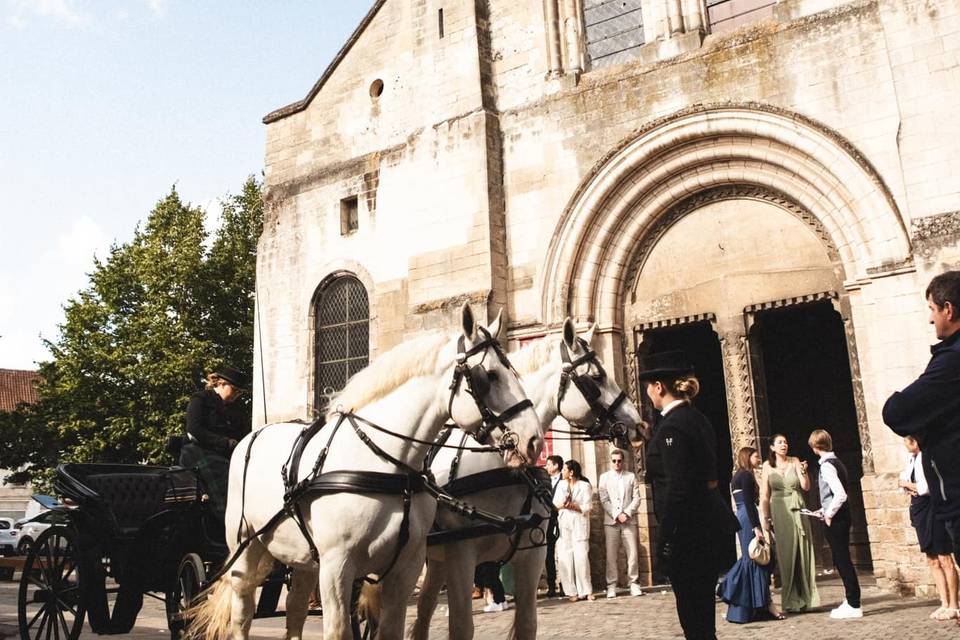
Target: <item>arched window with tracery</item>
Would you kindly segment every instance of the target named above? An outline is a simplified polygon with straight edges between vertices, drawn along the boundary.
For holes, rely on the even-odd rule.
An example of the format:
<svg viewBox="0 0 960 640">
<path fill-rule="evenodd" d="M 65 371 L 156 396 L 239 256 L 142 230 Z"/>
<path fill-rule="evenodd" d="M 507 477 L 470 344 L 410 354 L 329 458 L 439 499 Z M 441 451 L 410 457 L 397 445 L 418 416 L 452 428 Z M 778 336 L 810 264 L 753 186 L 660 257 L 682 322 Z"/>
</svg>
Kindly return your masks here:
<svg viewBox="0 0 960 640">
<path fill-rule="evenodd" d="M 318 295 L 315 302 L 315 407 L 318 412 L 325 411 L 332 395 L 343 388 L 350 377 L 369 364 L 369 305 L 368 294 L 363 284 L 355 276 L 345 275 L 336 278 L 327 284 Z"/>
</svg>

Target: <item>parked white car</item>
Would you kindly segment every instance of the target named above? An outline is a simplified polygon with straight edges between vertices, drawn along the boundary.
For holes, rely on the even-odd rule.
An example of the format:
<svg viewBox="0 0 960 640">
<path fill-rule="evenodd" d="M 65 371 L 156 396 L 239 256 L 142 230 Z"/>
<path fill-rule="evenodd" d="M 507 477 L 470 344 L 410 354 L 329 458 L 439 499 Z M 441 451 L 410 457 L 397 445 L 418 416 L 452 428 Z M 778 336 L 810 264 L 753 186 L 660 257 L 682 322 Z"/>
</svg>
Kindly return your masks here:
<svg viewBox="0 0 960 640">
<path fill-rule="evenodd" d="M 4 517 L 0 517 L 0 556 L 6 556 L 15 555 L 18 548 L 19 530 L 15 528 L 13 519 Z"/>
<path fill-rule="evenodd" d="M 16 523 L 15 527 L 19 527 L 19 532 L 17 544 L 17 551 L 20 555 L 24 555 L 28 552 L 30 547 L 39 537 L 41 533 L 53 525 L 65 522 L 65 516 L 60 512 L 55 510 L 53 511 L 45 511 L 32 518 L 21 520 Z"/>
</svg>

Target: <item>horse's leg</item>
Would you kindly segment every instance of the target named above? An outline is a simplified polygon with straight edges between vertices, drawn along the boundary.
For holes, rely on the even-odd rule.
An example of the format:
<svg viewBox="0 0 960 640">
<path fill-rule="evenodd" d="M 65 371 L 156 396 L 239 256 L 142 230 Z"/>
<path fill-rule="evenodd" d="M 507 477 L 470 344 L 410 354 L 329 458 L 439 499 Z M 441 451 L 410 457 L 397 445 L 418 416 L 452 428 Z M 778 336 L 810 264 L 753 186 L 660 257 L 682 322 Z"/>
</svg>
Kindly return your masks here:
<svg viewBox="0 0 960 640">
<path fill-rule="evenodd" d="M 412 540 L 408 543 L 409 550 L 405 549 L 393 567 L 382 580 L 382 606 L 377 635 L 378 640 L 401 640 L 403 635 L 404 621 L 408 599 L 413 591 L 425 561 L 425 538 L 416 542 Z"/>
<path fill-rule="evenodd" d="M 515 609 L 513 627 L 511 637 L 520 640 L 535 640 L 537 633 L 537 591 L 546 556 L 546 546 L 516 552 L 512 561 L 514 569 L 515 589 L 514 593 L 515 601 Z"/>
<path fill-rule="evenodd" d="M 302 638 L 304 624 L 308 614 L 310 597 L 317 584 L 317 569 L 294 569 L 292 572 L 290 586 L 286 600 L 286 640 L 298 640 Z"/>
<path fill-rule="evenodd" d="M 230 637 L 234 640 L 247 640 L 255 609 L 255 600 L 256 590 L 269 570 L 265 573 L 262 569 L 262 564 L 272 568 L 272 558 L 266 555 L 266 549 L 261 543 L 254 541 L 240 554 L 229 573 L 233 596 L 230 620 Z"/>
<path fill-rule="evenodd" d="M 474 626 L 472 608 L 472 588 L 477 555 L 477 540 L 466 540 L 446 546 L 446 576 L 449 611 L 449 636 L 451 640 L 472 640 L 474 633 Z"/>
<path fill-rule="evenodd" d="M 429 635 L 429 628 L 432 616 L 436 608 L 439 593 L 445 583 L 445 577 L 446 569 L 444 560 L 427 560 L 427 571 L 417 601 L 417 615 L 408 632 L 408 639 L 413 640 L 426 640 Z"/>
<path fill-rule="evenodd" d="M 320 560 L 319 582 L 323 611 L 323 640 L 353 640 L 350 611 L 353 585 L 356 578 L 356 571 L 343 550 L 325 553 Z"/>
</svg>

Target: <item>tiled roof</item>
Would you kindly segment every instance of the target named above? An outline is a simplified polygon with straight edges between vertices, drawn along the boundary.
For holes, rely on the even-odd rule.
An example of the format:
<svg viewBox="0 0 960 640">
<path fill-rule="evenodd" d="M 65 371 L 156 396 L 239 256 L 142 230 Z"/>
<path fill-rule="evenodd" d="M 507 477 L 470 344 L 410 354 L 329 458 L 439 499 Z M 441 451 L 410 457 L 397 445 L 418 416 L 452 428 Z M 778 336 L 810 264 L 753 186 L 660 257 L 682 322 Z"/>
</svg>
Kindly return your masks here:
<svg viewBox="0 0 960 640">
<path fill-rule="evenodd" d="M 34 403 L 39 399 L 36 386 L 40 378 L 38 372 L 25 370 L 0 369 L 0 411 L 9 411 L 14 409 L 19 402 Z"/>
</svg>

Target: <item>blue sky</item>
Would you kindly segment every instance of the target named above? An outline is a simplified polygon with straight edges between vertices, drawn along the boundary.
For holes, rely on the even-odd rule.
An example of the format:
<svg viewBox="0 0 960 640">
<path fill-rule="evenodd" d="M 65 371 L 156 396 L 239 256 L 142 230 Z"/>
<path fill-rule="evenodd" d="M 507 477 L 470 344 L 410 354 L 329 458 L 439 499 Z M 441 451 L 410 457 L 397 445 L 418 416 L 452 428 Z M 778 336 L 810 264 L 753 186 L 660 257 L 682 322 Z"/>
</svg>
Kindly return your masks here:
<svg viewBox="0 0 960 640">
<path fill-rule="evenodd" d="M 232 0 L 0 0 L 0 368 L 30 368 L 48 356 L 39 337 L 54 338 L 64 302 L 86 284 L 94 254 L 103 256 L 110 243 L 129 241 L 136 225 L 174 183 L 184 199 L 215 212 L 219 197 L 239 189 L 247 175 L 262 172 L 265 128 L 260 119 L 271 110 L 303 98 L 369 8 L 373 0 L 288 0 L 256 3 Z"/>
</svg>

